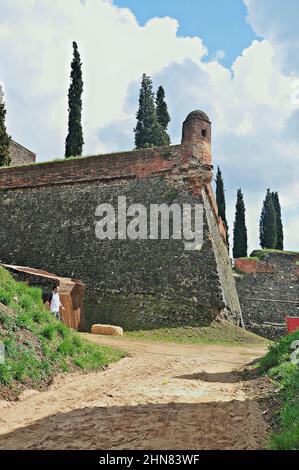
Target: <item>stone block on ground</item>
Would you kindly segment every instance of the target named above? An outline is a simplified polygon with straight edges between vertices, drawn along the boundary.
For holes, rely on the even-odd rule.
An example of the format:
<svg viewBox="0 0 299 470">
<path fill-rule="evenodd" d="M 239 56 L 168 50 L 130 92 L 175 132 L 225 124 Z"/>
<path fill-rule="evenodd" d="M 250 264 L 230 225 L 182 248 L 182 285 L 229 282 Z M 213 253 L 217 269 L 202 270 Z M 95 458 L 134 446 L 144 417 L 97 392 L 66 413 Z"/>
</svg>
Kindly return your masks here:
<svg viewBox="0 0 299 470">
<path fill-rule="evenodd" d="M 102 335 L 121 336 L 123 335 L 123 328 L 122 328 L 118 326 L 110 325 L 98 324 L 94 324 L 91 329 L 91 333 L 96 334 Z"/>
</svg>

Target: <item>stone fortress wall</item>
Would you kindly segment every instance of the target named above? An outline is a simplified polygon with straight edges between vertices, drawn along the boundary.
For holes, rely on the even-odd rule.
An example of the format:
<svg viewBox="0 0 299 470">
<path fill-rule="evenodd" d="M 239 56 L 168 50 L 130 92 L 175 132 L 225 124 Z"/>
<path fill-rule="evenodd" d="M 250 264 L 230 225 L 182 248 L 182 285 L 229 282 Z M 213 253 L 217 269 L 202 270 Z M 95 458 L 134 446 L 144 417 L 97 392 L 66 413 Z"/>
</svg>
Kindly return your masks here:
<svg viewBox="0 0 299 470">
<path fill-rule="evenodd" d="M 9 264 L 28 266 L 53 272 L 59 275 L 82 280 L 86 285 L 86 315 L 88 326 L 95 322 L 117 324 L 127 329 L 151 327 L 162 325 L 205 325 L 222 316 L 237 322 L 241 315 L 239 303 L 226 246 L 223 224 L 217 213 L 217 208 L 210 184 L 212 179 L 211 140 L 211 124 L 207 115 L 199 110 L 189 114 L 183 125 L 182 141 L 180 145 L 66 160 L 58 162 L 0 169 L 0 207 L 1 213 L 0 236 L 0 261 Z M 95 209 L 101 203 L 112 203 L 116 209 L 118 196 L 126 196 L 127 204 L 140 203 L 147 207 L 151 204 L 176 203 L 204 204 L 204 240 L 201 250 L 185 251 L 183 240 L 98 240 L 95 234 Z"/>
</svg>

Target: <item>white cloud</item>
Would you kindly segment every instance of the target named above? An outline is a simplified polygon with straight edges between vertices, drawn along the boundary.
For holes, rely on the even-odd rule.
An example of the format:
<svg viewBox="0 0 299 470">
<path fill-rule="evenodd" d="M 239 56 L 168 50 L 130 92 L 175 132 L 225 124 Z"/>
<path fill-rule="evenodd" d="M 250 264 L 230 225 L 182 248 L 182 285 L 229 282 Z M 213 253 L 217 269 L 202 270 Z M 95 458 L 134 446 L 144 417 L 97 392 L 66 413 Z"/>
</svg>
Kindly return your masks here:
<svg viewBox="0 0 299 470">
<path fill-rule="evenodd" d="M 84 133 L 86 154 L 132 148 L 140 76 L 145 71 L 153 76 L 155 86 L 164 85 L 172 118 L 170 130 L 173 143 L 180 142 L 182 121 L 192 109 L 201 108 L 209 114 L 213 123 L 213 150 L 214 162 L 222 167 L 226 185 L 230 225 L 232 229 L 236 188 L 243 187 L 250 225 L 250 248 L 255 248 L 258 243 L 258 216 L 267 186 L 279 191 L 283 204 L 288 248 L 298 248 L 294 230 L 299 230 L 297 196 L 298 190 L 299 127 L 299 103 L 294 98 L 294 82 L 299 79 L 296 60 L 290 61 L 299 37 L 294 20 L 298 12 L 292 0 L 284 3 L 285 21 L 281 14 L 281 4 L 272 0 L 245 0 L 249 13 L 249 20 L 256 32 L 264 38 L 251 44 L 234 63 L 230 71 L 220 64 L 221 51 L 209 62 L 202 61 L 207 52 L 201 38 L 177 37 L 178 22 L 172 18 L 154 18 L 141 28 L 130 10 L 117 8 L 111 1 L 99 0 L 21 0 L 0 0 L 0 61 L 1 79 L 4 83 L 8 114 L 8 129 L 14 138 L 38 153 L 41 160 L 63 156 L 67 119 L 67 95 L 73 40 L 77 40 L 83 63 L 84 85 Z"/>
<path fill-rule="evenodd" d="M 210 116 L 213 123 L 213 162 L 220 165 L 224 174 L 231 232 L 233 227 L 235 197 L 237 187 L 243 187 L 247 209 L 250 249 L 254 249 L 259 243 L 258 237 L 259 215 L 267 187 L 279 191 L 283 202 L 286 231 L 286 247 L 296 249 L 293 235 L 289 234 L 288 226 L 297 224 L 299 230 L 298 211 L 291 210 L 289 200 L 296 201 L 298 174 L 299 140 L 299 107 L 291 101 L 291 85 L 293 78 L 282 73 L 273 53 L 273 47 L 267 40 L 253 42 L 234 63 L 231 72 L 215 61 L 207 63 L 186 60 L 180 64 L 172 63 L 153 76 L 156 88 L 161 82 L 165 87 L 171 115 L 174 118 L 170 126 L 172 140 L 175 144 L 181 140 L 181 125 L 187 113 L 194 108 L 203 108 Z M 125 122 L 113 122 L 113 133 L 111 127 L 102 127 L 101 135 L 106 137 L 109 150 L 118 149 L 113 137 L 121 130 L 124 136 Z M 131 131 L 134 121 L 128 120 L 126 148 L 133 145 Z M 137 102 L 138 82 L 134 86 L 134 94 L 128 97 L 129 101 Z M 132 108 L 128 107 L 128 116 L 132 114 Z"/>
<path fill-rule="evenodd" d="M 298 0 L 289 0 L 282 2 L 279 0 L 243 0 L 248 10 L 248 20 L 256 34 L 271 41 L 282 67 L 289 73 L 299 73 L 299 57 L 298 53 L 299 47 L 299 37 L 298 33 L 299 15 L 299 9 Z"/>
<path fill-rule="evenodd" d="M 225 51 L 223 50 L 219 50 L 217 51 L 216 52 L 212 57 L 212 60 L 216 61 L 220 61 L 226 57 Z"/>
<path fill-rule="evenodd" d="M 129 10 L 116 8 L 112 3 L 102 0 L 87 0 L 83 6 L 79 0 L 6 0 L 0 0 L 0 69 L 7 88 L 8 116 L 9 127 L 16 138 L 32 146 L 42 159 L 63 154 L 67 117 L 67 94 L 69 79 L 72 40 L 77 40 L 82 58 L 85 89 L 84 94 L 84 115 L 86 152 L 100 151 L 101 147 L 96 138 L 96 130 L 99 125 L 123 118 L 122 104 L 125 98 L 128 85 L 145 71 L 151 75 L 173 61 L 179 63 L 187 57 L 199 61 L 207 52 L 200 38 L 180 38 L 176 36 L 178 24 L 174 18 L 151 19 L 143 28 L 139 26 L 134 16 Z"/>
</svg>

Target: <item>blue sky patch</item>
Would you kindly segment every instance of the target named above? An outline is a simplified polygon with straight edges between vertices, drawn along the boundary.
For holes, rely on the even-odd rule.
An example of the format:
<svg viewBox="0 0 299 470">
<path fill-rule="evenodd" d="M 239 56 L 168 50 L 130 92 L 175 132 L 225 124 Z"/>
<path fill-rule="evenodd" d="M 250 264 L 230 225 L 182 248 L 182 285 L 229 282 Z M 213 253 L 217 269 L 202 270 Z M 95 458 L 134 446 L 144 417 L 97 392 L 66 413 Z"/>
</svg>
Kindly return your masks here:
<svg viewBox="0 0 299 470">
<path fill-rule="evenodd" d="M 113 0 L 116 6 L 129 8 L 135 15 L 140 25 L 144 25 L 150 18 L 169 16 L 178 20 L 180 25 L 178 33 L 179 36 L 198 36 L 202 38 L 209 51 L 208 60 L 216 57 L 225 67 L 230 67 L 236 58 L 242 53 L 243 49 L 249 46 L 253 40 L 257 38 L 251 27 L 246 21 L 247 11 L 245 6 L 242 0 Z M 221 58 L 221 54 L 217 51 L 223 51 L 225 56 Z"/>
</svg>

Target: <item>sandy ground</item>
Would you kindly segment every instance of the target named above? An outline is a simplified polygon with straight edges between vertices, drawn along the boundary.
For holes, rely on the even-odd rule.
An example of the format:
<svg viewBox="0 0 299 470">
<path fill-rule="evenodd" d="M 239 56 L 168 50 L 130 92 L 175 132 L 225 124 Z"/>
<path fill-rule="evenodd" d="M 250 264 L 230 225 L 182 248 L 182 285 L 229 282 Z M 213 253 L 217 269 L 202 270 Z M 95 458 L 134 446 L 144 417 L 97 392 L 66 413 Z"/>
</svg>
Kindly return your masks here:
<svg viewBox="0 0 299 470">
<path fill-rule="evenodd" d="M 264 354 L 263 347 L 238 347 L 208 346 L 150 343 L 89 335 L 85 335 L 91 340 L 108 345 L 119 346 L 131 355 L 99 372 L 58 377 L 47 392 L 27 391 L 17 403 L 0 403 L 0 449 L 198 449 L 261 449 L 268 430 L 258 403 L 246 396 L 241 370 L 247 364 Z"/>
</svg>

